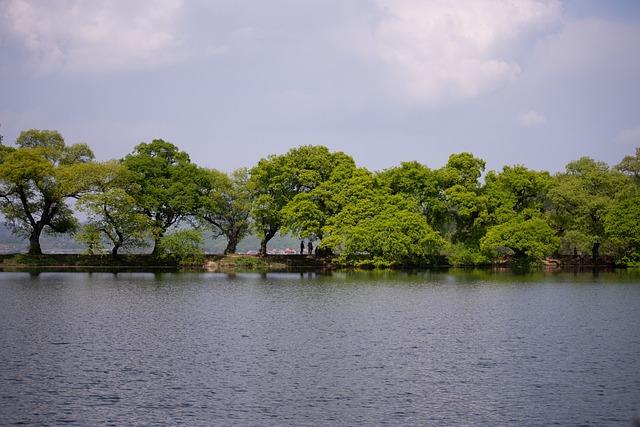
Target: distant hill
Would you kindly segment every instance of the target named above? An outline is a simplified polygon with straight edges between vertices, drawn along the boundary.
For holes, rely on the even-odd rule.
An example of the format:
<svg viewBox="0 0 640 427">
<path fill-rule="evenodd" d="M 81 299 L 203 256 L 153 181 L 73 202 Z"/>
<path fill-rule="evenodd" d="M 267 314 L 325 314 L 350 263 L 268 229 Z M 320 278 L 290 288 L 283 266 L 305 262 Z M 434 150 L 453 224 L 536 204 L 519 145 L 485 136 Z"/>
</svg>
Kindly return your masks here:
<svg viewBox="0 0 640 427">
<path fill-rule="evenodd" d="M 59 235 L 43 234 L 40 242 L 44 253 L 81 253 L 85 250 L 84 246 L 76 242 L 72 236 L 67 234 Z M 9 253 L 26 252 L 28 249 L 28 240 L 14 235 L 4 224 L 0 224 L 0 253 Z M 299 250 L 299 240 L 289 236 L 282 236 L 276 235 L 269 243 L 269 250 L 277 253 L 281 253 L 287 249 Z M 222 253 L 227 243 L 224 238 L 213 239 L 211 233 L 205 232 L 205 251 L 208 253 Z M 260 242 L 258 238 L 254 236 L 249 236 L 238 243 L 237 253 L 257 252 L 260 246 Z M 150 251 L 150 247 L 145 249 L 141 249 L 140 252 L 146 252 Z"/>
</svg>

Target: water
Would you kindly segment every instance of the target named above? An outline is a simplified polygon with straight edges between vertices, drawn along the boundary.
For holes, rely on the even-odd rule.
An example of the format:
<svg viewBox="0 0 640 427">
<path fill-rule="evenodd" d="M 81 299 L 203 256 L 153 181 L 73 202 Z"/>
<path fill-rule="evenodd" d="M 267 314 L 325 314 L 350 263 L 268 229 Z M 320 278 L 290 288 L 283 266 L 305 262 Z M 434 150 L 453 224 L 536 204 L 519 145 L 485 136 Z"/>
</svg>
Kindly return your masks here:
<svg viewBox="0 0 640 427">
<path fill-rule="evenodd" d="M 640 275 L 631 272 L 518 276 L 480 272 L 420 273 L 335 273 L 329 277 L 312 274 L 239 274 L 235 276 L 211 273 L 4 273 L 0 273 L 0 424 L 47 425 L 398 425 L 629 425 L 640 409 Z"/>
</svg>

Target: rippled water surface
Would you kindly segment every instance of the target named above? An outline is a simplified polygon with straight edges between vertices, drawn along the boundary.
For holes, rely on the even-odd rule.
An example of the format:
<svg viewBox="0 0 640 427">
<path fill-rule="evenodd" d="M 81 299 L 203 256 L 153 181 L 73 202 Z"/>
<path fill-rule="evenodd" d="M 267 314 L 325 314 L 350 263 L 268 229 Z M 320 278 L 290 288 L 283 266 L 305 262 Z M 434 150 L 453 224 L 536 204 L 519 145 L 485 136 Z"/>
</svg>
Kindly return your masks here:
<svg viewBox="0 0 640 427">
<path fill-rule="evenodd" d="M 480 272 L 403 273 L 266 274 L 168 273 L 4 273 L 0 273 L 0 424 L 75 425 L 410 425 L 629 425 L 640 409 L 640 276 L 634 272 L 518 275 Z"/>
</svg>

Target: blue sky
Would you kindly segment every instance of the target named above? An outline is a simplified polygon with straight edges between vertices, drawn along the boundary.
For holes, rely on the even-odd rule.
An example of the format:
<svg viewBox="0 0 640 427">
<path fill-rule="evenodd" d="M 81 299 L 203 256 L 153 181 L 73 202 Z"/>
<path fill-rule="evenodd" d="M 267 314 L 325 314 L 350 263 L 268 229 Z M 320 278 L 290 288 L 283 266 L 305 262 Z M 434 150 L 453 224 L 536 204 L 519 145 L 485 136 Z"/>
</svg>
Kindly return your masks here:
<svg viewBox="0 0 640 427">
<path fill-rule="evenodd" d="M 640 1 L 541 0 L 495 1 L 357 0 L 276 0 L 266 1 L 178 0 L 132 1 L 0 0 L 0 132 L 10 144 L 22 129 L 58 129 L 69 143 L 87 142 L 100 160 L 123 157 L 138 143 L 162 137 L 188 152 L 197 164 L 227 171 L 254 164 L 260 158 L 302 144 L 321 144 L 351 154 L 360 165 L 377 170 L 415 159 L 432 167 L 440 167 L 451 153 L 469 151 L 486 160 L 491 170 L 507 164 L 523 164 L 534 169 L 561 170 L 567 162 L 585 155 L 614 164 L 640 144 Z"/>
</svg>

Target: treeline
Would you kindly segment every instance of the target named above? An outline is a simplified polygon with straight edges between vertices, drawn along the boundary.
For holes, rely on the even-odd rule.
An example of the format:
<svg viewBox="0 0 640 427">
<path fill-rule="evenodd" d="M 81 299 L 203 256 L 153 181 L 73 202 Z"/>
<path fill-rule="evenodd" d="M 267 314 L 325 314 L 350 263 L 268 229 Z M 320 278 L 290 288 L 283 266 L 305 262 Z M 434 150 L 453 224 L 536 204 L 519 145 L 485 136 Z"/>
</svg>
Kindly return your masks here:
<svg viewBox="0 0 640 427">
<path fill-rule="evenodd" d="M 123 159 L 97 163 L 87 144 L 68 145 L 57 131 L 31 129 L 20 134 L 14 147 L 0 145 L 0 210 L 12 231 L 29 239 L 29 254 L 41 255 L 40 238 L 43 232 L 71 233 L 93 253 L 102 252 L 107 241 L 112 254 L 151 245 L 153 255 L 187 259 L 202 250 L 202 230 L 208 229 L 228 242 L 224 253 L 234 253 L 240 239 L 254 232 L 261 240 L 260 253 L 266 255 L 269 241 L 279 232 L 314 241 L 320 253 L 330 254 L 342 265 L 426 265 L 445 255 L 452 265 L 477 265 L 506 258 L 529 262 L 556 255 L 575 255 L 597 259 L 605 254 L 622 264 L 638 265 L 640 260 L 640 149 L 613 167 L 585 156 L 566 165 L 565 171 L 554 175 L 517 165 L 485 173 L 485 161 L 467 153 L 452 154 L 445 166 L 435 170 L 414 161 L 375 173 L 358 166 L 349 155 L 319 146 L 299 146 L 284 154 L 267 156 L 250 169 L 239 169 L 230 174 L 198 166 L 177 146 L 162 140 L 139 144 Z M 80 227 L 69 201 L 75 198 L 74 208 L 88 219 Z"/>
</svg>

